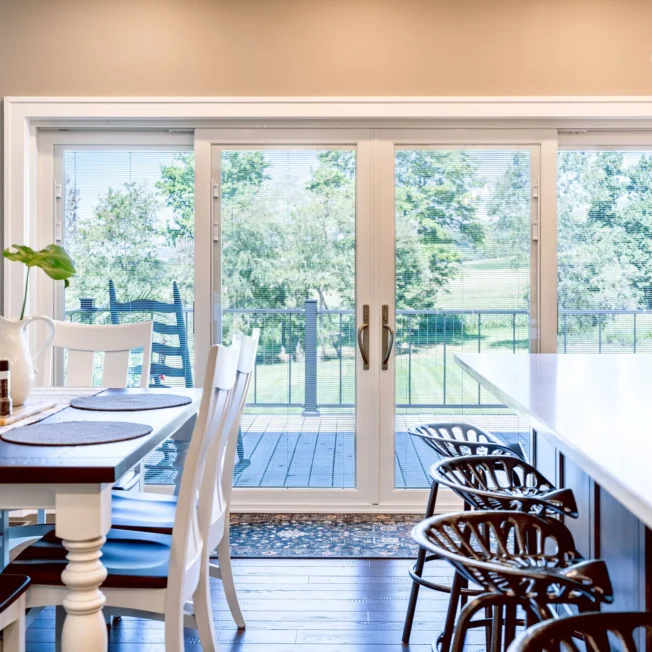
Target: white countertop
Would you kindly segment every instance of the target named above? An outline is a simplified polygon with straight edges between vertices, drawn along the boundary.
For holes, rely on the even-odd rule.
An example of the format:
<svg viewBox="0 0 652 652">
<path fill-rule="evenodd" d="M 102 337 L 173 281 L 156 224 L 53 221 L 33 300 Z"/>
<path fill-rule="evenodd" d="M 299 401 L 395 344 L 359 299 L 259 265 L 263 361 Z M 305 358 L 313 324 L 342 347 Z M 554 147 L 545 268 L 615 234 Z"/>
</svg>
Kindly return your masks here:
<svg viewBox="0 0 652 652">
<path fill-rule="evenodd" d="M 518 413 L 530 419 L 534 428 L 544 429 L 554 438 L 559 448 L 649 527 L 652 527 L 652 355 L 638 354 L 568 355 L 542 354 L 536 355 L 490 354 L 460 354 L 455 356 L 457 363 L 499 399 Z"/>
</svg>

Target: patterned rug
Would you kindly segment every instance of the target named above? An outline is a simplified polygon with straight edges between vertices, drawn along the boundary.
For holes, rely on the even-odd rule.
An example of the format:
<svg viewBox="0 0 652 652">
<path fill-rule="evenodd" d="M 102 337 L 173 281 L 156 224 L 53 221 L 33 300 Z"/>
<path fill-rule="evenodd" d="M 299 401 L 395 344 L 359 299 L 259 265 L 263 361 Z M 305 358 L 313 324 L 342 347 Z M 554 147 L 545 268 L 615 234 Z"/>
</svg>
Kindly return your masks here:
<svg viewBox="0 0 652 652">
<path fill-rule="evenodd" d="M 411 529 L 421 518 L 415 514 L 384 515 L 368 514 L 231 514 L 231 555 L 236 558 L 415 558 L 417 548 L 410 535 Z"/>
</svg>

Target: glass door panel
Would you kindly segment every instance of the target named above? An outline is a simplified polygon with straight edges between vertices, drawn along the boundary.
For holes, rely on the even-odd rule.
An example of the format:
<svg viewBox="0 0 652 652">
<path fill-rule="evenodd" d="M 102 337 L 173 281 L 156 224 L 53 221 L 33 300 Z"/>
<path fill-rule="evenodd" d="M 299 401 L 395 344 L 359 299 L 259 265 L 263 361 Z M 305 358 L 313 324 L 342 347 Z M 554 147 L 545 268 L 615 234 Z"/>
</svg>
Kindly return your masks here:
<svg viewBox="0 0 652 652">
<path fill-rule="evenodd" d="M 154 320 L 154 345 L 149 383 L 153 387 L 192 387 L 194 382 L 194 153 L 186 148 L 141 147 L 59 146 L 57 150 L 56 182 L 62 189 L 62 209 L 60 217 L 61 240 L 76 263 L 77 274 L 64 291 L 59 283 L 56 318 L 87 324 L 114 324 Z M 171 484 L 177 475 L 173 467 L 175 445 L 168 441 L 147 459 L 145 479 L 146 484 Z M 132 351 L 128 386 L 140 386 L 141 351 Z M 65 377 L 65 353 L 59 349 L 55 356 L 54 381 L 61 386 Z M 97 385 L 101 375 L 103 353 L 96 353 Z"/>
<path fill-rule="evenodd" d="M 652 153 L 630 149 L 593 151 L 559 151 L 558 160 L 558 352 L 563 353 L 652 353 L 652 260 L 650 210 L 652 203 Z"/>
<path fill-rule="evenodd" d="M 451 421 L 468 420 L 509 440 L 527 444 L 527 426 L 469 376 L 454 361 L 455 353 L 490 352 L 528 353 L 530 347 L 529 332 L 531 275 L 530 248 L 531 197 L 532 193 L 531 156 L 529 149 L 402 147 L 395 150 L 396 312 L 395 382 L 396 418 L 394 488 L 414 489 L 429 487 L 428 468 L 437 459 L 434 452 L 407 432 L 410 425 L 426 421 Z"/>
<path fill-rule="evenodd" d="M 217 341 L 229 342 L 234 332 L 261 328 L 259 351 L 242 425 L 234 482 L 236 487 L 303 488 L 354 488 L 356 484 L 355 417 L 356 327 L 355 304 L 356 229 L 356 150 L 347 148 L 231 148 L 213 147 L 213 173 L 219 172 L 220 259 L 216 289 L 221 299 L 217 317 Z"/>
</svg>

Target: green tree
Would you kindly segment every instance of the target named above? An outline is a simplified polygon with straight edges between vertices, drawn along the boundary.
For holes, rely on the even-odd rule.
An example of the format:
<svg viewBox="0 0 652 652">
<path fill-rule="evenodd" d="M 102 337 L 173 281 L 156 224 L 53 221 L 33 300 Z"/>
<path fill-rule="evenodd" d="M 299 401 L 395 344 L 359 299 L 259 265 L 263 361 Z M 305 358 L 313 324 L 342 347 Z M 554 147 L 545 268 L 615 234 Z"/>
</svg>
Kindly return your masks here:
<svg viewBox="0 0 652 652">
<path fill-rule="evenodd" d="M 634 309 L 640 304 L 641 294 L 636 285 L 637 268 L 632 262 L 632 253 L 639 251 L 636 241 L 626 245 L 627 229 L 622 219 L 623 201 L 628 185 L 622 154 L 615 152 L 561 152 L 558 161 L 558 304 L 562 309 L 585 310 L 605 310 Z M 597 321 L 594 316 L 573 320 L 579 325 L 589 325 Z"/>
<path fill-rule="evenodd" d="M 396 256 L 397 308 L 431 309 L 437 306 L 437 298 L 459 271 L 465 249 L 472 249 L 480 245 L 484 238 L 484 228 L 477 216 L 477 201 L 472 192 L 477 177 L 473 160 L 465 151 L 447 150 L 399 150 L 396 155 Z"/>
<path fill-rule="evenodd" d="M 530 156 L 525 152 L 516 150 L 504 174 L 496 183 L 486 212 L 491 220 L 484 244 L 484 249 L 488 258 L 501 257 L 509 257 L 510 267 L 518 269 L 530 265 L 530 190 L 531 186 L 530 171 Z"/>
<path fill-rule="evenodd" d="M 92 218 L 77 221 L 77 235 L 68 245 L 69 251 L 76 263 L 78 274 L 75 282 L 67 292 L 67 300 L 69 308 L 77 308 L 79 297 L 93 297 L 99 305 L 108 305 L 108 281 L 113 278 L 121 301 L 144 297 L 160 298 L 160 291 L 168 286 L 168 280 L 165 276 L 165 266 L 158 256 L 159 242 L 161 234 L 158 216 L 159 202 L 156 196 L 139 183 L 125 183 L 122 189 L 109 188 L 105 196 L 100 197 Z"/>
</svg>

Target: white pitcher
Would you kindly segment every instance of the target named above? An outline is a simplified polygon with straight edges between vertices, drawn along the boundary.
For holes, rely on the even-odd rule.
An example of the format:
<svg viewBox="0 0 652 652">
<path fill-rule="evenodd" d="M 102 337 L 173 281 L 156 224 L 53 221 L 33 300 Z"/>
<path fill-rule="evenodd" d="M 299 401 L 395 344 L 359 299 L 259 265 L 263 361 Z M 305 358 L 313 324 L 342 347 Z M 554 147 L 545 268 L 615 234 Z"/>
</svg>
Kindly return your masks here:
<svg viewBox="0 0 652 652">
<path fill-rule="evenodd" d="M 10 371 L 10 395 L 14 406 L 22 405 L 28 397 L 33 387 L 36 370 L 36 362 L 51 344 L 55 333 L 55 324 L 50 318 L 43 316 L 36 316 L 21 320 L 14 320 L 0 317 L 0 359 L 9 359 Z M 38 320 L 47 322 L 50 332 L 46 342 L 36 354 L 34 358 L 32 358 L 26 336 L 26 326 Z"/>
</svg>

